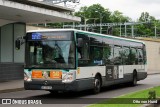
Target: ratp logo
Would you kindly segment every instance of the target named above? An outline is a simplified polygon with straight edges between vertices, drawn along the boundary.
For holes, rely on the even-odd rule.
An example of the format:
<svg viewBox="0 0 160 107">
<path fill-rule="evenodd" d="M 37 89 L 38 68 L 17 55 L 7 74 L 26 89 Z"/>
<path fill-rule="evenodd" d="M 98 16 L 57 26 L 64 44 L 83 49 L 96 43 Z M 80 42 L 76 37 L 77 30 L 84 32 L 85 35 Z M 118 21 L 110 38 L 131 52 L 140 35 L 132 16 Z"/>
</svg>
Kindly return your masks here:
<svg viewBox="0 0 160 107">
<path fill-rule="evenodd" d="M 2 99 L 2 104 L 11 104 L 11 99 Z"/>
</svg>

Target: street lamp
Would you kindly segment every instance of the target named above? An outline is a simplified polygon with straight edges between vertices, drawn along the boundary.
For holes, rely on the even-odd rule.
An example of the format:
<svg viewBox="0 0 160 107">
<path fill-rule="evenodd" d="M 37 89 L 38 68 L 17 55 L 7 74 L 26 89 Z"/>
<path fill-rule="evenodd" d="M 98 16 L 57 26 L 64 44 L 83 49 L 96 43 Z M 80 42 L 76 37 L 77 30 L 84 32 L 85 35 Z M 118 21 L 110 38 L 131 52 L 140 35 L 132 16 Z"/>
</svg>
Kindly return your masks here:
<svg viewBox="0 0 160 107">
<path fill-rule="evenodd" d="M 84 29 L 86 32 L 87 22 L 88 20 L 93 19 L 94 19 L 94 23 L 95 25 L 95 20 L 99 18 L 86 18 L 86 17 L 81 15 L 84 19 Z"/>
<path fill-rule="evenodd" d="M 88 19 L 84 17 L 84 20 L 85 24 L 84 22 L 85 26 L 85 32 L 86 30 L 86 22 L 90 19 Z"/>
<path fill-rule="evenodd" d="M 99 18 L 85 18 L 84 16 L 85 26 L 85 32 L 86 30 L 86 22 L 91 19 L 94 19 L 94 23 L 95 25 L 95 20 Z"/>
<path fill-rule="evenodd" d="M 101 27 L 102 23 L 102 13 L 100 13 L 97 11 L 94 12 L 99 13 L 100 17 L 100 35 L 102 32 L 102 25 Z"/>
<path fill-rule="evenodd" d="M 120 38 L 121 36 L 121 17 L 120 19 Z"/>
<path fill-rule="evenodd" d="M 81 15 L 80 16 L 84 18 L 84 23 L 85 27 L 84 25 L 84 29 L 86 32 L 86 23 L 89 19 L 88 20 L 85 16 Z"/>
<path fill-rule="evenodd" d="M 154 20 L 155 32 L 155 38 L 157 38 L 157 25 L 159 22 L 159 20 L 155 21 Z"/>
</svg>

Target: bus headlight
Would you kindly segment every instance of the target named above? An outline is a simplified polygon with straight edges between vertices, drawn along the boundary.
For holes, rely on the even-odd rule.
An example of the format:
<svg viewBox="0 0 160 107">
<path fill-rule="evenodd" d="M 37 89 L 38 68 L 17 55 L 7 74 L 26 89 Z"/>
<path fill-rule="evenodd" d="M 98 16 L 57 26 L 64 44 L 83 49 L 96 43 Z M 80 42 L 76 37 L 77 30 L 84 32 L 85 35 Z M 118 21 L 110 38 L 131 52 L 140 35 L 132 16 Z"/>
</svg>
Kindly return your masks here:
<svg viewBox="0 0 160 107">
<path fill-rule="evenodd" d="M 32 80 L 24 71 L 24 81 L 28 81 L 28 82 L 32 81 Z"/>
<path fill-rule="evenodd" d="M 62 82 L 65 83 L 69 83 L 74 81 L 75 79 L 75 73 L 77 72 L 64 72 L 62 75 Z"/>
</svg>

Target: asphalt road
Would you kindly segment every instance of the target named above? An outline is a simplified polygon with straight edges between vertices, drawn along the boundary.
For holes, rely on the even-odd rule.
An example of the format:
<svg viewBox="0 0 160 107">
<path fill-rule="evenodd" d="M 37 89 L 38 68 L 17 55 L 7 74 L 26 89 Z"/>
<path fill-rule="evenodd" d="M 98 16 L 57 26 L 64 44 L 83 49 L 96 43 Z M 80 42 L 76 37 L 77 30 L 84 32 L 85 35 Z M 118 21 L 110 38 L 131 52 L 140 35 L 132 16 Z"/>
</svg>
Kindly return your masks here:
<svg viewBox="0 0 160 107">
<path fill-rule="evenodd" d="M 62 93 L 55 95 L 53 95 L 46 91 L 20 91 L 16 92 L 4 93 L 0 94 L 0 98 L 21 98 L 38 99 L 42 99 L 42 101 L 45 101 L 51 103 L 55 103 L 53 104 L 37 105 L 33 105 L 36 107 L 51 107 L 49 106 L 56 107 L 79 107 L 86 106 L 90 104 L 95 103 L 99 101 L 103 100 L 107 98 L 112 98 L 129 93 L 149 88 L 160 85 L 160 74 L 156 74 L 158 75 L 150 75 L 144 80 L 139 81 L 137 86 L 133 87 L 130 87 L 125 84 L 123 85 L 116 85 L 108 87 L 103 88 L 101 92 L 102 93 L 96 94 L 98 95 L 93 95 L 90 90 L 81 92 L 73 93 Z M 22 105 L 0 105 L 0 107 L 22 107 Z M 23 105 L 23 107 L 32 107 L 34 106 L 32 105 Z"/>
</svg>

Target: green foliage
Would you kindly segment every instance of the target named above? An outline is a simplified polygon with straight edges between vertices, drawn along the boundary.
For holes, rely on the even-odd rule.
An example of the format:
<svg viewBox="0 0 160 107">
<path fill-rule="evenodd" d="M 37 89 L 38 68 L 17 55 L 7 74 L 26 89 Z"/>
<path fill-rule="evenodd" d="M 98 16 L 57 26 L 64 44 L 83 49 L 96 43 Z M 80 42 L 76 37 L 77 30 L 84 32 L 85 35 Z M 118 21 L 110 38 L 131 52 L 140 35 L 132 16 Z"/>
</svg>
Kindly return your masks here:
<svg viewBox="0 0 160 107">
<path fill-rule="evenodd" d="M 100 22 L 105 23 L 119 23 L 132 22 L 132 19 L 124 15 L 123 14 L 123 13 L 117 10 L 113 12 L 111 12 L 108 8 L 104 8 L 102 5 L 98 4 L 94 4 L 88 7 L 87 6 L 81 7 L 79 11 L 74 13 L 70 13 L 70 15 L 74 15 L 80 17 L 81 17 L 81 22 L 75 22 L 75 24 L 85 24 L 85 19 L 87 24 L 100 24 Z M 143 23 L 143 24 L 134 25 L 134 35 L 136 36 L 140 36 L 144 37 L 153 36 L 155 35 L 155 25 L 157 28 L 157 35 L 159 35 L 160 37 L 160 20 L 156 20 L 156 18 L 152 16 L 147 12 L 142 12 L 140 17 L 139 17 L 137 21 L 140 23 L 144 22 Z M 120 35 L 120 27 L 121 29 L 121 35 L 123 35 L 124 35 L 125 31 L 125 27 L 124 25 L 120 26 L 122 27 L 118 26 L 102 27 L 102 33 L 105 34 L 109 34 L 113 35 L 118 36 Z M 48 23 L 47 26 L 53 28 L 63 28 L 63 24 L 65 25 L 68 24 L 72 25 L 74 23 L 72 22 L 63 22 L 65 23 Z M 99 33 L 100 31 L 100 27 L 92 27 L 88 29 L 90 31 Z M 127 36 L 130 36 L 131 34 L 131 25 L 127 26 Z M 44 27 L 44 24 L 43 25 Z"/>
<path fill-rule="evenodd" d="M 75 15 L 81 17 L 82 20 L 81 23 L 84 24 L 84 20 L 85 18 L 90 19 L 87 22 L 87 24 L 94 23 L 100 24 L 100 19 L 102 19 L 102 23 L 120 23 L 131 22 L 132 20 L 132 19 L 128 17 L 123 15 L 123 13 L 117 10 L 113 12 L 112 12 L 108 9 L 106 9 L 99 4 L 95 4 L 88 7 L 85 7 L 87 6 L 81 8 L 80 11 L 76 12 Z M 157 27 L 157 34 L 159 34 L 160 36 L 160 29 L 158 29 L 158 27 L 160 28 L 160 21 L 155 19 L 155 17 L 151 16 L 150 15 L 148 12 L 142 12 L 140 17 L 138 18 L 138 22 L 142 23 L 143 21 L 143 24 L 139 24 L 134 26 L 135 30 L 134 28 L 135 35 L 134 33 L 135 36 L 140 36 L 145 37 L 154 36 L 155 34 L 155 26 Z M 120 27 L 118 26 L 114 26 L 111 28 L 110 34 L 119 36 L 120 34 Z M 109 32 L 109 29 L 108 27 L 103 27 L 102 29 L 102 33 L 104 33 L 104 34 Z M 130 26 L 127 26 L 127 31 L 128 37 L 131 33 Z M 99 32 L 100 30 L 99 26 L 91 29 L 95 29 L 97 30 L 94 32 Z M 124 26 L 121 26 L 121 33 L 124 34 Z M 91 30 L 93 31 L 95 30 Z M 94 18 L 96 19 L 93 19 Z"/>
<path fill-rule="evenodd" d="M 102 22 L 105 23 L 111 22 L 109 17 L 111 13 L 109 10 L 110 9 L 106 9 L 99 4 L 94 4 L 88 7 L 84 6 L 86 7 L 81 7 L 80 11 L 74 13 L 76 14 L 73 15 L 81 17 L 82 21 L 81 19 L 81 23 L 84 23 L 84 18 L 89 19 L 87 22 L 88 23 L 100 23 L 100 18 L 102 18 Z"/>
<path fill-rule="evenodd" d="M 118 22 L 129 22 L 131 19 L 129 17 L 125 16 L 123 16 L 123 13 L 118 11 L 119 10 L 114 11 L 110 16 L 110 18 L 113 23 Z"/>
<path fill-rule="evenodd" d="M 147 37 L 156 35 L 154 34 L 155 32 L 154 33 L 155 29 L 155 26 L 159 26 L 160 25 L 158 20 L 154 19 L 156 18 L 152 16 L 150 16 L 148 12 L 142 12 L 140 18 L 139 16 L 139 20 L 137 21 L 142 22 L 147 22 L 144 24 L 139 25 L 135 26 L 137 27 L 137 34 L 141 35 L 142 36 L 146 36 L 144 37 L 148 36 Z"/>
<path fill-rule="evenodd" d="M 156 96 L 157 98 L 160 97 L 160 93 L 159 89 L 160 91 L 160 86 L 156 87 L 144 90 L 139 91 L 132 93 L 127 94 L 122 96 L 117 97 L 117 98 L 104 101 L 99 102 L 96 104 L 94 104 L 87 107 L 140 107 L 143 105 L 141 104 L 133 104 L 132 100 L 130 100 L 131 98 L 136 99 L 141 98 L 148 99 L 149 95 L 149 92 L 154 90 L 156 92 Z M 129 102 L 132 104 L 125 104 L 125 103 L 129 103 Z M 126 102 L 127 98 L 129 100 Z"/>
</svg>

